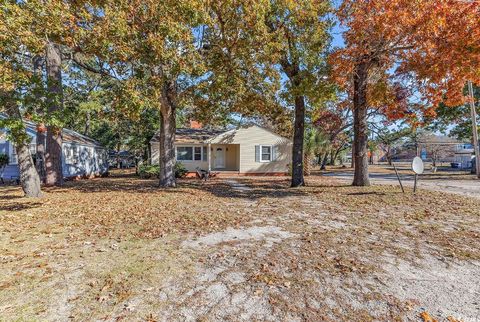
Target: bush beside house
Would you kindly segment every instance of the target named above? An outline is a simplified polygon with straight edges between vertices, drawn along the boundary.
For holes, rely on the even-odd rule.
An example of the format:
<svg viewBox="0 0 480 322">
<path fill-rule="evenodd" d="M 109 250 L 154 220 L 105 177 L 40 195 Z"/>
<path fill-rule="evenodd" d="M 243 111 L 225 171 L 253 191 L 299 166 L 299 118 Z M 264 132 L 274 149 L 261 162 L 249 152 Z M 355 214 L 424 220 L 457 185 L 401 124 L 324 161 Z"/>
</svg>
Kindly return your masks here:
<svg viewBox="0 0 480 322">
<path fill-rule="evenodd" d="M 158 178 L 159 176 L 159 165 L 141 165 L 138 169 L 138 175 L 142 178 Z M 188 171 L 182 163 L 178 162 L 175 165 L 175 177 L 177 178 L 183 178 Z"/>
</svg>

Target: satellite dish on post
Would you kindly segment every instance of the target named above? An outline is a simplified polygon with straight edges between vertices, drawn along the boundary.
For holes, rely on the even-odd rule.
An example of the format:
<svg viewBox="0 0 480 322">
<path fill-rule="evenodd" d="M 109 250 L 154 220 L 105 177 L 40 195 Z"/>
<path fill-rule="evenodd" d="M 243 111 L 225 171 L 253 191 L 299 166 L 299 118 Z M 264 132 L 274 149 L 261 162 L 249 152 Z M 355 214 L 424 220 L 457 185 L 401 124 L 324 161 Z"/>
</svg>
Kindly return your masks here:
<svg viewBox="0 0 480 322">
<path fill-rule="evenodd" d="M 424 171 L 424 164 L 421 158 L 417 156 L 417 157 L 414 158 L 412 162 L 412 169 L 415 174 L 414 179 L 414 193 L 416 192 L 417 184 L 417 179 L 418 175 L 423 173 Z"/>
<path fill-rule="evenodd" d="M 419 157 L 415 157 L 412 162 L 412 169 L 414 173 L 418 175 L 419 174 L 423 174 L 424 170 L 424 164 L 421 158 Z"/>
</svg>

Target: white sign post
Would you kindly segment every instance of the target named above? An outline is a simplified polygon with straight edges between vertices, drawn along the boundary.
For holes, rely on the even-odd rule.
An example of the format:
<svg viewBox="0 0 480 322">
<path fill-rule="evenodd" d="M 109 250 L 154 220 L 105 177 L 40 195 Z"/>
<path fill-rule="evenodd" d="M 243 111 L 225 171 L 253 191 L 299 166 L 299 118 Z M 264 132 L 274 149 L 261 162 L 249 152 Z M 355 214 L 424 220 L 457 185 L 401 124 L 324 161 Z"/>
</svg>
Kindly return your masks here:
<svg viewBox="0 0 480 322">
<path fill-rule="evenodd" d="M 414 177 L 414 193 L 416 193 L 417 183 L 417 179 L 418 175 L 423 174 L 424 170 L 424 164 L 421 158 L 417 156 L 417 157 L 414 158 L 412 162 L 412 169 L 415 174 Z"/>
</svg>

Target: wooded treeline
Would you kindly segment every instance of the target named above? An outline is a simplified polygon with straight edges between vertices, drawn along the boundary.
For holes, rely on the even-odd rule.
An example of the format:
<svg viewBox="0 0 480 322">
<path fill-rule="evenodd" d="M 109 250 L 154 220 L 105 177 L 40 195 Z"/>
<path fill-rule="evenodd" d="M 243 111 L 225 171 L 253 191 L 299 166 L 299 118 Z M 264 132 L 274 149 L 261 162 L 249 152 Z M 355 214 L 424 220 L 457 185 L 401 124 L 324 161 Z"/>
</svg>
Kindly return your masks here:
<svg viewBox="0 0 480 322">
<path fill-rule="evenodd" d="M 47 185 L 63 185 L 61 160 L 62 128 L 68 127 L 95 138 L 110 148 L 126 147 L 140 158 L 148 156 L 148 139 L 160 128 L 160 187 L 175 186 L 174 129 L 189 119 L 195 119 L 208 126 L 232 124 L 243 118 L 254 119 L 293 139 L 292 168 L 292 187 L 304 185 L 304 174 L 309 172 L 313 157 L 323 167 L 351 145 L 355 166 L 354 186 L 368 185 L 368 136 L 373 130 L 368 121 L 385 122 L 385 127 L 397 120 L 408 123 L 409 127 L 417 127 L 436 120 L 436 107 L 459 106 L 466 102 L 463 89 L 468 79 L 480 85 L 480 37 L 479 6 L 478 2 L 396 0 L 390 1 L 344 0 L 338 8 L 326 0 L 259 0 L 161 1 L 139 0 L 65 1 L 35 0 L 24 2 L 10 0 L 0 4 L 0 70 L 2 77 L 0 88 L 0 111 L 6 115 L 0 126 L 6 128 L 17 149 L 22 185 L 27 196 L 41 196 L 41 182 Z M 29 151 L 24 119 L 37 123 L 37 142 L 36 169 Z M 335 23 L 342 26 L 345 45 L 335 49 L 331 44 Z M 386 140 L 396 136 L 382 133 Z"/>
</svg>

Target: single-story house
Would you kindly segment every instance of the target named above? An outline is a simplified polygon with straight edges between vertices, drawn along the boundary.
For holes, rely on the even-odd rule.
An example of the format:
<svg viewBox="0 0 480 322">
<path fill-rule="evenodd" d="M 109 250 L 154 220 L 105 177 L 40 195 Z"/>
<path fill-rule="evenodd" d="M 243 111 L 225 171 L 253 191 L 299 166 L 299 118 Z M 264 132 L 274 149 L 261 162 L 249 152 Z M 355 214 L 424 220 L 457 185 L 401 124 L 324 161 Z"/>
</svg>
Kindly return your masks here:
<svg viewBox="0 0 480 322">
<path fill-rule="evenodd" d="M 467 147 L 472 145 L 468 143 L 462 142 L 454 138 L 442 135 L 438 135 L 430 133 L 425 133 L 418 136 L 417 141 L 410 139 L 400 146 L 393 149 L 393 160 L 398 161 L 411 161 L 415 156 L 419 156 L 425 161 L 431 161 L 434 157 L 437 162 L 449 163 L 454 162 L 460 162 L 466 166 L 470 158 Z M 464 156 L 460 156 L 461 153 Z"/>
<path fill-rule="evenodd" d="M 62 160 L 63 174 L 65 178 L 70 178 L 99 176 L 108 172 L 108 157 L 107 150 L 96 141 L 88 137 L 74 131 L 67 129 L 63 129 L 62 133 L 63 141 L 62 151 L 63 149 Z M 9 180 L 14 179 L 19 177 L 19 171 L 17 155 L 14 145 L 6 139 L 6 131 L 0 128 L 0 154 L 7 154 L 9 157 L 9 163 L 3 171 L 2 178 Z M 26 129 L 27 133 L 31 138 L 30 148 L 32 155 L 36 154 L 36 139 L 37 129 L 35 124 L 30 122 L 26 122 Z"/>
<path fill-rule="evenodd" d="M 457 145 L 456 150 L 454 156 L 454 163 L 458 164 L 459 167 L 463 169 L 468 169 L 472 168 L 472 160 L 474 157 L 474 148 L 473 144 L 468 143 L 465 143 Z"/>
<path fill-rule="evenodd" d="M 255 125 L 248 125 L 230 130 L 215 130 L 200 128 L 180 128 L 176 130 L 175 145 L 176 160 L 184 165 L 189 172 L 196 172 L 197 168 L 210 171 L 243 175 L 284 175 L 288 173 L 292 152 L 292 141 L 265 128 Z M 159 139 L 158 133 L 150 141 L 152 156 L 151 161 L 154 165 L 159 163 Z"/>
</svg>

